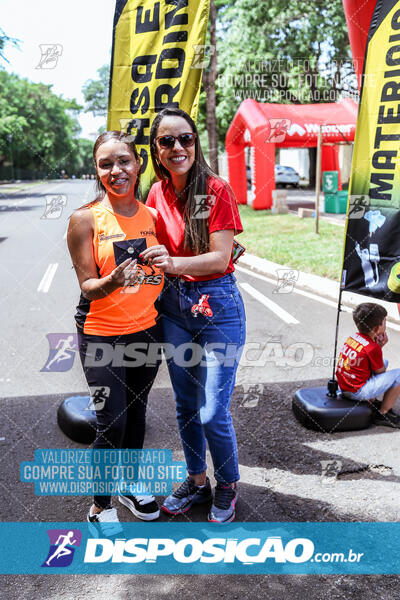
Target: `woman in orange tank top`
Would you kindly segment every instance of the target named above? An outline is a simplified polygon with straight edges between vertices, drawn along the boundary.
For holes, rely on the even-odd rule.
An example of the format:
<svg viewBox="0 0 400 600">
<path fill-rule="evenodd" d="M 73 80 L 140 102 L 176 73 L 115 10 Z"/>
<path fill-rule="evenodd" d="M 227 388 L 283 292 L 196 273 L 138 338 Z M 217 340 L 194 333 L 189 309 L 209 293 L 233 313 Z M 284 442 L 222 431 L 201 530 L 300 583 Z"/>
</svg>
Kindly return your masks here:
<svg viewBox="0 0 400 600">
<path fill-rule="evenodd" d="M 70 220 L 67 239 L 70 252 L 81 290 L 81 296 L 76 315 L 80 356 L 93 401 L 100 400 L 96 411 L 97 425 L 94 449 L 142 449 L 144 439 L 147 398 L 160 363 L 154 360 L 154 346 L 160 345 L 161 335 L 155 302 L 163 287 L 163 274 L 159 268 L 143 264 L 139 257 L 140 251 L 158 244 L 155 234 L 156 211 L 145 206 L 137 200 L 140 178 L 140 158 L 134 144 L 126 134 L 115 131 L 102 133 L 95 143 L 93 152 L 99 195 L 97 199 L 74 212 Z M 87 516 L 90 528 L 97 534 L 113 535 L 121 531 L 116 509 L 111 507 L 111 495 L 95 495 L 93 504 Z M 152 496 L 119 495 L 119 500 L 138 517 L 144 520 L 153 520 L 159 516 L 158 506 Z"/>
</svg>

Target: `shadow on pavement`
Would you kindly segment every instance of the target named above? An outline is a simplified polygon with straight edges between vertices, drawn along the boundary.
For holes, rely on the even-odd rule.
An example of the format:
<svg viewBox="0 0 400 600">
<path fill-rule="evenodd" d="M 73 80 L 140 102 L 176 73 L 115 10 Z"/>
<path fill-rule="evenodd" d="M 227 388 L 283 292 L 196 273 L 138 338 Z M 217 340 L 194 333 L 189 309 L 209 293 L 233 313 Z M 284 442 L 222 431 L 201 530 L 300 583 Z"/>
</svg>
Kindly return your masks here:
<svg viewBox="0 0 400 600">
<path fill-rule="evenodd" d="M 24 205 L 23 206 L 17 205 L 16 206 L 4 205 L 5 206 L 0 206 L 0 213 L 5 212 L 24 212 L 34 210 L 41 206 L 42 205 L 34 205 L 30 206 Z"/>
<path fill-rule="evenodd" d="M 347 598 L 369 600 L 378 597 L 384 600 L 392 600 L 400 579 L 396 576 L 290 575 L 236 575 L 195 577 L 184 575 L 107 575 L 63 576 L 1 576 L 3 593 L 0 597 L 36 600 L 71 599 L 100 600 L 113 596 L 116 600 L 166 598 L 177 594 L 186 600 L 196 599 L 206 592 L 208 598 L 257 599 L 266 598 L 304 600 L 319 600 L 329 594 L 332 599 Z M 322 439 L 336 439 L 355 434 L 361 436 L 365 432 L 344 432 L 326 435 L 304 429 L 295 419 L 291 409 L 292 394 L 304 383 L 264 384 L 257 406 L 244 407 L 242 386 L 236 387 L 232 400 L 232 413 L 238 439 L 240 462 L 246 474 L 240 485 L 236 521 L 334 521 L 353 520 L 327 502 L 271 491 L 265 473 L 270 469 L 277 468 L 297 474 L 315 473 L 321 457 L 327 460 L 344 459 L 337 455 L 315 451 L 303 444 Z M 31 461 L 37 448 L 72 448 L 85 447 L 68 440 L 56 424 L 57 407 L 68 394 L 54 396 L 37 396 L 0 399 L 0 433 L 5 439 L 1 441 L 2 471 L 0 491 L 1 521 L 84 521 L 90 500 L 85 497 L 40 497 L 34 495 L 33 485 L 19 482 L 19 468 L 21 461 Z M 145 448 L 173 448 L 176 459 L 183 460 L 175 419 L 175 409 L 171 389 L 156 389 L 150 394 Z M 197 506 L 187 515 L 171 518 L 163 513 L 160 520 L 173 522 L 206 520 L 207 506 Z M 133 521 L 134 517 L 123 506 L 118 506 L 119 519 Z M 348 461 L 346 468 L 360 466 L 356 461 Z M 254 469 L 254 484 L 250 480 Z"/>
</svg>

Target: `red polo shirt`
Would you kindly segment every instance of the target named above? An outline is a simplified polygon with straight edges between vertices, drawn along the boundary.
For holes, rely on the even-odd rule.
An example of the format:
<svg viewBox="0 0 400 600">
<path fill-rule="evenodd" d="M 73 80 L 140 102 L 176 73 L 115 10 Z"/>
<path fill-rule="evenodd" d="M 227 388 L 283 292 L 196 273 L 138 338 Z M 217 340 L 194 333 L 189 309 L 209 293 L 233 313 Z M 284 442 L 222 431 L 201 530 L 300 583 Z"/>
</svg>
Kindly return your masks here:
<svg viewBox="0 0 400 600">
<path fill-rule="evenodd" d="M 169 180 L 162 180 L 152 186 L 147 199 L 146 205 L 156 209 L 158 214 L 156 228 L 156 233 L 159 243 L 165 245 L 170 255 L 182 257 L 195 255 L 190 250 L 184 247 L 184 234 L 185 224 L 183 216 L 184 203 L 177 199 L 172 184 Z M 207 199 L 200 199 L 194 216 L 198 218 L 207 218 L 210 233 L 222 230 L 233 230 L 236 235 L 243 231 L 236 200 L 230 186 L 224 181 L 214 177 L 210 177 L 208 182 Z M 234 266 L 231 258 L 225 273 L 218 273 L 201 276 L 182 275 L 183 278 L 192 281 L 201 281 L 219 278 L 234 271 Z"/>
<path fill-rule="evenodd" d="M 339 357 L 336 374 L 339 386 L 342 391 L 356 392 L 364 385 L 374 372 L 384 367 L 382 347 L 371 339 L 368 335 L 357 332 L 346 340 Z"/>
</svg>

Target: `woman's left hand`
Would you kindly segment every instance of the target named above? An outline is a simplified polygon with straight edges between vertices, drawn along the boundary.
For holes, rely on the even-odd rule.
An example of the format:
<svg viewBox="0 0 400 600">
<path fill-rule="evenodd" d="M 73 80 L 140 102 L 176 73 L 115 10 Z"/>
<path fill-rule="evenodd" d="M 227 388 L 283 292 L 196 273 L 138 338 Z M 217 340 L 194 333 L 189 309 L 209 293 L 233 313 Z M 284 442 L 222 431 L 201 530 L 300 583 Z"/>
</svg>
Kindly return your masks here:
<svg viewBox="0 0 400 600">
<path fill-rule="evenodd" d="M 167 273 L 172 272 L 173 266 L 173 260 L 170 256 L 167 249 L 164 245 L 156 245 L 148 248 L 141 253 L 140 257 L 145 264 L 154 265 L 162 270 Z"/>
</svg>

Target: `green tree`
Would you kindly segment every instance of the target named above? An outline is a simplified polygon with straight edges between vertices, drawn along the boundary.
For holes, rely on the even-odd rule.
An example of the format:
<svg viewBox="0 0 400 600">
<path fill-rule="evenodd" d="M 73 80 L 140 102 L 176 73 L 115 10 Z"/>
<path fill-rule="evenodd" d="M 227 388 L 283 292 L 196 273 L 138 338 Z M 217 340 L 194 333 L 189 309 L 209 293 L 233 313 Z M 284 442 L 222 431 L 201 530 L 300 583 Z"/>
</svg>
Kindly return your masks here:
<svg viewBox="0 0 400 600">
<path fill-rule="evenodd" d="M 244 98 L 251 97 L 262 102 L 298 103 L 335 102 L 344 91 L 354 92 L 356 88 L 350 53 L 346 23 L 341 0 L 317 0 L 307 3 L 297 0 L 260 0 L 256 4 L 250 0 L 236 0 L 222 7 L 218 14 L 220 24 L 218 42 L 219 76 L 217 80 L 217 115 L 222 141 L 238 107 Z"/>
<path fill-rule="evenodd" d="M 55 176 L 62 169 L 64 164 L 76 150 L 76 139 L 80 130 L 79 124 L 76 117 L 81 108 L 74 100 L 67 100 L 54 94 L 51 90 L 51 86 L 31 82 L 16 75 L 0 69 L 0 164 L 10 158 L 12 145 L 12 150 L 14 165 L 21 168 L 32 169 L 48 173 L 49 176 Z"/>
<path fill-rule="evenodd" d="M 301 103 L 335 102 L 345 93 L 355 95 L 357 87 L 351 59 L 346 22 L 341 0 L 317 0 L 307 3 L 300 0 L 259 0 L 256 4 L 251 0 L 216 0 L 217 10 L 217 34 L 218 74 L 216 82 L 216 120 L 218 127 L 219 149 L 223 149 L 226 132 L 243 99 L 250 97 L 262 102 Z M 205 127 L 208 101 L 203 90 L 200 98 L 199 127 Z M 314 147 L 310 151 L 310 166 L 315 164 Z M 310 180 L 315 175 L 311 171 Z"/>
<path fill-rule="evenodd" d="M 356 94 L 356 81 L 351 60 L 347 28 L 341 0 L 312 0 L 307 3 L 302 0 L 258 0 L 213 0 L 216 11 L 216 26 L 214 32 L 214 19 L 211 20 L 207 39 L 212 48 L 210 64 L 205 68 L 199 107 L 198 124 L 202 142 L 210 146 L 212 163 L 216 161 L 215 150 L 217 138 L 219 150 L 223 150 L 226 133 L 241 102 L 248 96 L 263 102 L 271 102 L 300 104 L 337 101 L 343 93 Z M 98 70 L 99 79 L 87 81 L 83 90 L 87 109 L 97 115 L 106 115 L 108 98 L 109 66 L 105 65 Z M 316 162 L 312 155 L 310 165 Z"/>
<path fill-rule="evenodd" d="M 4 61 L 8 62 L 7 58 L 5 56 L 4 51 L 7 44 L 11 45 L 18 48 L 19 46 L 19 40 L 10 37 L 5 33 L 3 29 L 0 28 L 0 60 L 4 60 Z"/>
<path fill-rule="evenodd" d="M 70 177 L 73 173 L 78 177 L 84 174 L 94 174 L 95 172 L 92 151 L 93 153 L 93 142 L 83 138 L 78 138 L 73 141 L 74 150 L 67 157 L 63 164 L 63 168 Z"/>
<path fill-rule="evenodd" d="M 98 75 L 98 79 L 92 79 L 87 81 L 84 85 L 82 89 L 86 105 L 85 108 L 85 112 L 91 112 L 95 116 L 107 116 L 108 98 L 110 67 L 110 65 L 105 64 L 97 70 Z"/>
</svg>

